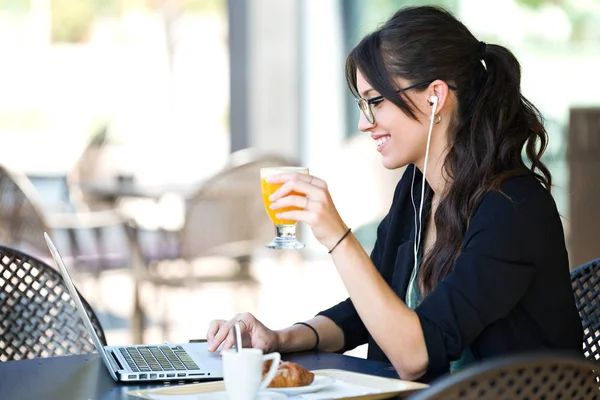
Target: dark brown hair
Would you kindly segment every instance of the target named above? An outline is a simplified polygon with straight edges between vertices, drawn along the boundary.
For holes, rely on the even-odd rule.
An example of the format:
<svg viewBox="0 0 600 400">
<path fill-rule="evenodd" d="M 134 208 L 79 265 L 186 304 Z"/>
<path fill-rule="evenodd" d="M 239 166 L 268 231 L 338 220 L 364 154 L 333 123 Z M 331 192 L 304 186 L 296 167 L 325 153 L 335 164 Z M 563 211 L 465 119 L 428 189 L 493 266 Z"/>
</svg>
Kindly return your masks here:
<svg viewBox="0 0 600 400">
<path fill-rule="evenodd" d="M 512 53 L 504 47 L 491 44 L 486 45 L 476 39 L 466 27 L 445 9 L 427 6 L 405 8 L 398 11 L 380 28 L 365 37 L 349 54 L 346 61 L 346 79 L 351 90 L 357 97 L 356 71 L 360 70 L 372 87 L 412 118 L 417 119 L 413 107 L 395 91 L 399 89 L 392 78 L 403 77 L 411 84 L 440 79 L 456 87 L 457 109 L 448 128 L 449 146 L 443 168 L 452 183 L 441 200 L 434 216 L 437 238 L 433 248 L 424 259 L 419 274 L 420 288 L 426 296 L 451 270 L 458 254 L 472 213 L 484 194 L 491 190 L 499 190 L 500 184 L 509 177 L 531 171 L 549 192 L 552 182 L 550 172 L 540 159 L 547 146 L 547 136 L 539 111 L 520 93 L 520 65 Z M 523 149 L 529 161 L 528 167 L 523 160 Z M 428 89 L 426 84 L 415 91 Z"/>
</svg>

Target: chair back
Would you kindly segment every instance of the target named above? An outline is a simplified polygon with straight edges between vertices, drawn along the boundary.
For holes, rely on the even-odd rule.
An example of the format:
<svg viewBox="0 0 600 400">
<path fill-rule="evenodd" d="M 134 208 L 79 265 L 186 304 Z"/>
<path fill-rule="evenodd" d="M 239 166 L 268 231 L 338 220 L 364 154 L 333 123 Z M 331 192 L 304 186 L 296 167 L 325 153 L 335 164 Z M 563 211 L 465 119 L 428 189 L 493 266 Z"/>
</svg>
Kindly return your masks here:
<svg viewBox="0 0 600 400">
<path fill-rule="evenodd" d="M 581 318 L 584 332 L 583 350 L 587 358 L 600 364 L 600 258 L 582 265 L 571 271 L 571 280 L 577 308 Z"/>
<path fill-rule="evenodd" d="M 457 373 L 443 377 L 432 383 L 430 387 L 409 397 L 410 400 L 450 400 L 459 399 L 463 400 L 478 399 L 512 400 L 555 399 L 585 400 L 600 399 L 600 390 L 598 380 L 597 365 L 582 357 L 578 357 L 571 354 L 522 354 L 515 356 L 509 356 L 481 363 Z"/>
<path fill-rule="evenodd" d="M 263 204 L 260 186 L 260 171 L 261 167 L 284 166 L 295 166 L 295 162 L 275 154 L 262 153 L 254 149 L 244 149 L 232 154 L 226 166 L 219 172 L 202 185 L 197 193 L 187 204 L 185 221 L 182 233 L 182 255 L 187 259 L 210 255 L 224 255 L 236 258 L 249 255 L 261 240 L 270 241 L 274 233 L 274 226 L 267 215 Z"/>
<path fill-rule="evenodd" d="M 86 191 L 82 184 L 93 182 L 97 182 L 104 178 L 99 168 L 103 161 L 107 156 L 106 152 L 108 141 L 108 128 L 104 127 L 94 134 L 86 145 L 78 159 L 71 169 L 67 172 L 66 181 L 70 201 L 77 211 L 84 212 L 111 209 L 115 207 L 114 202 L 108 201 L 93 194 Z"/>
<path fill-rule="evenodd" d="M 86 328 L 81 319 L 60 273 L 55 269 L 41 261 L 17 250 L 0 245 L 0 361 L 7 361 L 88 353 L 95 352 L 96 349 Z M 92 308 L 80 294 L 81 299 L 101 342 L 105 345 L 106 341 L 102 327 Z"/>
<path fill-rule="evenodd" d="M 43 239 L 43 232 L 48 232 L 49 228 L 39 201 L 36 190 L 28 177 L 21 173 L 0 166 L 0 244 L 38 255 L 49 254 Z"/>
</svg>

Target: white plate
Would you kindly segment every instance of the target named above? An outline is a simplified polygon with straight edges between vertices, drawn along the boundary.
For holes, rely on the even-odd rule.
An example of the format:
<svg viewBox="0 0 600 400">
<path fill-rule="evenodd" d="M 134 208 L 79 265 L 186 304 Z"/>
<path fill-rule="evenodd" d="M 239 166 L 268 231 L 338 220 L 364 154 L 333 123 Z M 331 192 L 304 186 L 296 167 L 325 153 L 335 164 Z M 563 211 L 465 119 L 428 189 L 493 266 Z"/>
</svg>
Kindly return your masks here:
<svg viewBox="0 0 600 400">
<path fill-rule="evenodd" d="M 230 398 L 224 390 L 219 392 L 210 393 L 191 395 L 190 394 L 189 399 L 203 399 L 218 400 L 230 400 Z M 282 393 L 271 392 L 267 391 L 262 391 L 256 395 L 255 400 L 285 400 L 289 397 Z M 169 400 L 177 398 L 177 399 L 181 398 L 178 396 L 169 396 L 165 395 L 162 397 L 151 397 L 160 400 Z M 185 397 L 181 397 L 183 399 Z"/>
<path fill-rule="evenodd" d="M 268 388 L 267 391 L 282 393 L 289 395 L 296 395 L 315 392 L 324 388 L 334 383 L 335 379 L 325 376 L 315 375 L 313 382 L 310 385 L 298 387 L 278 388 Z"/>
</svg>

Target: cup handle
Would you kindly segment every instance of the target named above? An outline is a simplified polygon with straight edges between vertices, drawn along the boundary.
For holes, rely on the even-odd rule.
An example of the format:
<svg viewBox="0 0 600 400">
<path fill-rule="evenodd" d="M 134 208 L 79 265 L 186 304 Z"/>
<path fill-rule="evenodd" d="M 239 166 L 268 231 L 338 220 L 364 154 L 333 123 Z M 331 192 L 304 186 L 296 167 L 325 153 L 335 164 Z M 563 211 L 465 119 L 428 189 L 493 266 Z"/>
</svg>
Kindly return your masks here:
<svg viewBox="0 0 600 400">
<path fill-rule="evenodd" d="M 261 383 L 260 390 L 266 389 L 276 375 L 280 362 L 281 357 L 279 352 L 274 352 L 263 356 L 262 361 L 273 360 L 269 371 L 266 376 Z"/>
</svg>

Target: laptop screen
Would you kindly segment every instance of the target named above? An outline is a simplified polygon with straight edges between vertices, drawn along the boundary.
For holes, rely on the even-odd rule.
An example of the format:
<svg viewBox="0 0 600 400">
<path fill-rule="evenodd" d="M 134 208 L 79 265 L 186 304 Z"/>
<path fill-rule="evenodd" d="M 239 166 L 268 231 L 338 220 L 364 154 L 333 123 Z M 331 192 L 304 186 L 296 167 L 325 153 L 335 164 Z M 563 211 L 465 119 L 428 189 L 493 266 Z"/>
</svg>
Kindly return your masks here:
<svg viewBox="0 0 600 400">
<path fill-rule="evenodd" d="M 62 275 L 69 292 L 77 308 L 79 315 L 87 329 L 97 349 L 98 353 L 102 356 L 103 360 L 113 379 L 117 381 L 117 377 L 110 363 L 107 355 L 101 343 L 85 309 L 67 269 L 58 251 L 47 233 L 44 233 L 44 237 L 48 247 L 55 262 Z"/>
</svg>

